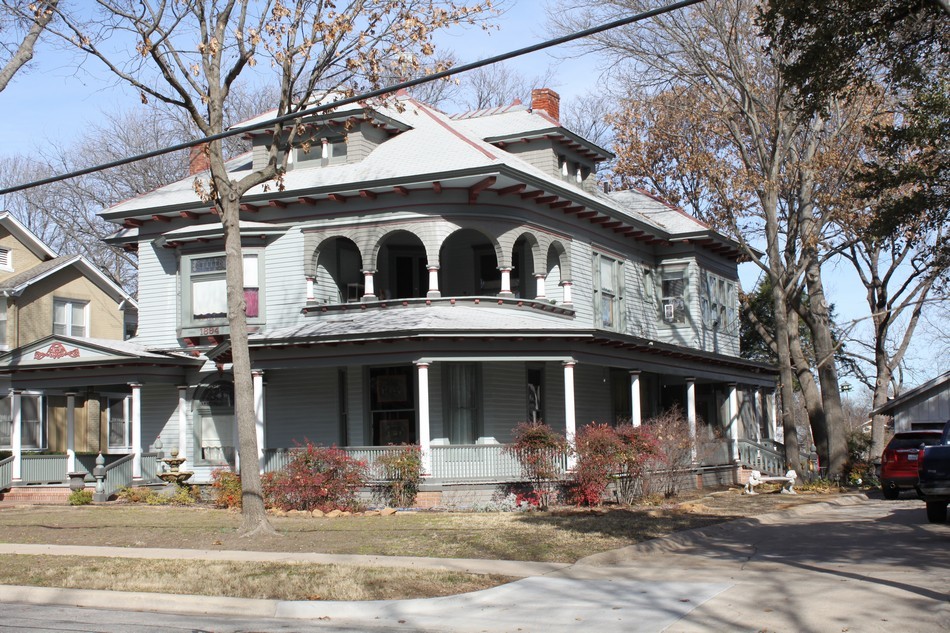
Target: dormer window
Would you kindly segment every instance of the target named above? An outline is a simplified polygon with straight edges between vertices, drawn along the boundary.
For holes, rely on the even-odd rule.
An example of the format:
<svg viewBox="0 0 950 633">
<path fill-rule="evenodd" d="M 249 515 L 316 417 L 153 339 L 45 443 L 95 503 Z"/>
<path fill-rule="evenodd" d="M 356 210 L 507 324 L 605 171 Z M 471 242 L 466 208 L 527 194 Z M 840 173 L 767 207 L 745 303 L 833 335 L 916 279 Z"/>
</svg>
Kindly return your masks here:
<svg viewBox="0 0 950 633">
<path fill-rule="evenodd" d="M 590 169 L 579 162 L 569 160 L 566 156 L 558 154 L 558 167 L 560 178 L 565 181 L 574 183 L 580 187 L 590 173 Z"/>
<path fill-rule="evenodd" d="M 325 166 L 345 163 L 347 158 L 347 143 L 344 137 L 317 139 L 307 148 L 299 147 L 294 150 L 294 162 L 302 167 Z"/>
</svg>

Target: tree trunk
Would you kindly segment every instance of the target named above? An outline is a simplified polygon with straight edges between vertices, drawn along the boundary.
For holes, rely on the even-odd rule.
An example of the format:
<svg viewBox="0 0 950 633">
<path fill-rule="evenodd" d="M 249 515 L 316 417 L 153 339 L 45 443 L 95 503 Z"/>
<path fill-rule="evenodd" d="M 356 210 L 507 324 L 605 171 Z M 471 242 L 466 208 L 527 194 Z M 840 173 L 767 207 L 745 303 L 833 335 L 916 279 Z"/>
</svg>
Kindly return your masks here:
<svg viewBox="0 0 950 633">
<path fill-rule="evenodd" d="M 789 317 L 790 325 L 789 329 L 791 357 L 793 366 L 808 419 L 812 438 L 811 442 L 819 456 L 821 467 L 827 467 L 828 437 L 826 419 L 820 392 L 815 382 L 815 378 L 802 346 L 798 325 L 798 315 L 792 311 Z"/>
<path fill-rule="evenodd" d="M 237 421 L 241 479 L 242 483 L 242 521 L 241 534 L 246 537 L 262 533 L 276 533 L 267 518 L 262 491 L 256 425 L 256 418 L 247 331 L 246 304 L 244 296 L 243 257 L 239 224 L 239 208 L 240 196 L 230 187 L 224 189 L 219 186 L 220 209 L 224 232 L 228 313 L 235 398 L 234 411 Z"/>
</svg>

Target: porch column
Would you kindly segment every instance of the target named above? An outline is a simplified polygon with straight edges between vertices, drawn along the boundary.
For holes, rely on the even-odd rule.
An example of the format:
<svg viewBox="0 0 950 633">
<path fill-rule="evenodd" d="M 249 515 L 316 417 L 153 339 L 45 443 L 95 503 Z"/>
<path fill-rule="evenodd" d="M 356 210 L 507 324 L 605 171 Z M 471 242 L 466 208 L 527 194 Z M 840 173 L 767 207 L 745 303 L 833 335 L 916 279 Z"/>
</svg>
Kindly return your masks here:
<svg viewBox="0 0 950 633">
<path fill-rule="evenodd" d="M 687 420 L 688 424 L 691 448 L 691 456 L 693 461 L 696 461 L 698 455 L 697 446 L 697 420 L 696 409 L 695 386 L 696 381 L 695 377 L 686 377 L 687 393 Z"/>
<path fill-rule="evenodd" d="M 769 425 L 770 435 L 773 439 L 777 438 L 778 427 L 777 416 L 778 415 L 777 408 L 776 390 L 770 390 L 767 395 L 768 407 L 770 414 Z"/>
<path fill-rule="evenodd" d="M 142 385 L 139 383 L 130 383 L 132 402 L 131 412 L 132 422 L 132 442 L 133 460 L 132 473 L 133 479 L 142 479 L 142 439 L 141 416 L 141 391 Z"/>
<path fill-rule="evenodd" d="M 66 434 L 67 472 L 70 473 L 75 472 L 75 404 L 76 392 L 66 392 L 67 403 L 66 418 L 67 425 Z"/>
<path fill-rule="evenodd" d="M 311 301 L 315 299 L 314 290 L 314 284 L 315 280 L 314 277 L 308 276 L 306 278 L 306 297 L 307 301 Z"/>
<path fill-rule="evenodd" d="M 572 286 L 572 281 L 562 281 L 560 285 L 561 285 L 563 293 L 562 303 L 568 305 L 572 305 L 572 296 L 571 292 Z"/>
<path fill-rule="evenodd" d="M 22 423 L 21 390 L 13 390 L 11 394 L 11 415 L 12 419 L 11 434 L 11 450 L 14 460 L 12 466 L 12 480 L 19 481 L 22 477 Z"/>
<path fill-rule="evenodd" d="M 739 432 L 738 434 L 739 418 L 738 393 L 736 383 L 728 383 L 728 414 L 729 418 L 727 427 L 730 444 L 730 454 L 733 462 L 739 462 L 740 457 L 738 444 Z"/>
<path fill-rule="evenodd" d="M 429 394 L 428 372 L 429 363 L 419 362 L 415 364 L 417 368 L 419 415 L 419 442 L 421 453 L 423 474 L 431 477 L 432 471 L 430 425 Z"/>
<path fill-rule="evenodd" d="M 511 279 L 511 267 L 499 267 L 498 269 L 501 274 L 500 289 L 499 296 L 512 296 L 510 277 Z"/>
<path fill-rule="evenodd" d="M 756 406 L 757 425 L 762 436 L 760 439 L 774 439 L 770 427 L 768 420 L 767 405 L 765 393 L 761 387 L 756 387 Z"/>
<path fill-rule="evenodd" d="M 546 291 L 546 273 L 535 273 L 534 275 L 536 283 L 536 299 L 541 300 L 546 299 L 545 293 Z"/>
<path fill-rule="evenodd" d="M 640 375 L 640 370 L 629 370 L 630 380 L 631 406 L 631 426 L 638 427 L 642 424 L 641 415 Z"/>
<path fill-rule="evenodd" d="M 375 300 L 376 298 L 374 283 L 374 278 L 375 270 L 366 269 L 362 271 L 364 275 L 364 291 L 363 300 Z"/>
<path fill-rule="evenodd" d="M 438 273 L 441 268 L 437 265 L 427 265 L 428 277 L 428 285 L 427 298 L 441 298 L 441 293 L 439 288 Z"/>
<path fill-rule="evenodd" d="M 256 433 L 258 449 L 258 458 L 260 467 L 263 472 L 264 461 L 265 435 L 264 382 L 263 378 L 265 373 L 261 370 L 252 370 L 253 395 L 256 424 Z"/>
<path fill-rule="evenodd" d="M 187 385 L 180 385 L 177 387 L 178 393 L 178 420 L 179 432 L 178 445 L 179 457 L 188 460 L 188 446 L 189 444 L 187 434 Z"/>
<path fill-rule="evenodd" d="M 576 432 L 575 390 L 574 383 L 574 370 L 576 365 L 576 361 L 563 361 L 564 373 L 565 413 L 565 434 L 569 442 L 573 442 Z M 575 465 L 575 460 L 572 456 L 568 456 L 568 468 L 573 469 Z"/>
</svg>

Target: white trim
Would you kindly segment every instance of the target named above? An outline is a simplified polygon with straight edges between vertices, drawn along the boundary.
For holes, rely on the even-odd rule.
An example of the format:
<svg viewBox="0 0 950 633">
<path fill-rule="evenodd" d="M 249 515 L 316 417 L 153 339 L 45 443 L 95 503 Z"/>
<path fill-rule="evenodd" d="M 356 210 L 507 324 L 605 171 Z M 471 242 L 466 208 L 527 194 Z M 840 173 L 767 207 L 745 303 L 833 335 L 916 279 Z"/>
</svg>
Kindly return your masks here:
<svg viewBox="0 0 950 633">
<path fill-rule="evenodd" d="M 0 212 L 0 224 L 5 228 L 25 246 L 41 259 L 45 258 L 56 258 L 57 254 L 14 216 L 9 211 Z"/>
</svg>

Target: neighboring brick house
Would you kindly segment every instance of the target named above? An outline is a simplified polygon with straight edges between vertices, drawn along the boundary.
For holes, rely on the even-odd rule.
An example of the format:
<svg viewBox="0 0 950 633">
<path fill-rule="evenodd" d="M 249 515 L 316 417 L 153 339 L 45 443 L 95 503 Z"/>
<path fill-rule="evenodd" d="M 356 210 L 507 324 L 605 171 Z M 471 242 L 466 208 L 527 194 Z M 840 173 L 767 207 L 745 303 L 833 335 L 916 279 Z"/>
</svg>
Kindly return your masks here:
<svg viewBox="0 0 950 633">
<path fill-rule="evenodd" d="M 58 256 L 10 213 L 0 214 L 0 348 L 4 353 L 0 362 L 0 450 L 18 449 L 28 451 L 98 451 L 108 443 L 108 409 L 113 402 L 122 403 L 128 395 L 128 389 L 109 394 L 86 390 L 81 383 L 75 385 L 72 407 L 75 429 L 71 443 L 67 438 L 67 398 L 65 390 L 31 386 L 28 369 L 20 373 L 16 360 L 24 347 L 35 347 L 55 356 L 58 340 L 120 341 L 134 334 L 137 317 L 136 304 L 130 296 L 82 256 Z M 14 432 L 14 399 L 19 413 L 18 433 Z"/>
<path fill-rule="evenodd" d="M 310 143 L 293 151 L 282 186 L 257 186 L 242 199 L 241 218 L 249 330 L 262 469 L 276 466 L 284 450 L 305 441 L 339 445 L 369 459 L 390 444 L 421 444 L 432 486 L 499 481 L 519 476 L 501 448 L 521 420 L 540 419 L 569 434 L 588 422 L 642 421 L 677 403 L 687 412 L 694 436 L 718 441 L 718 450 L 705 456 L 705 466 L 728 473 L 752 451 L 782 451 L 775 437 L 774 369 L 739 357 L 737 245 L 679 209 L 639 191 L 603 192 L 595 180 L 596 164 L 612 155 L 560 125 L 556 92 L 539 89 L 531 107 L 516 105 L 451 116 L 403 95 L 379 107 L 347 107 L 306 120 Z M 109 241 L 139 252 L 139 296 L 138 365 L 120 353 L 109 361 L 123 366 L 132 394 L 132 450 L 140 455 L 160 444 L 181 449 L 197 481 L 207 481 L 213 469 L 236 464 L 224 281 L 222 228 L 218 217 L 194 193 L 197 174 L 103 211 L 102 217 L 123 227 Z M 228 163 L 236 178 L 262 160 L 271 136 L 249 131 L 254 150 Z M 33 363 L 36 380 L 50 380 L 72 361 L 45 359 Z M 93 384 L 114 384 L 115 376 L 87 363 L 81 374 Z"/>
</svg>

